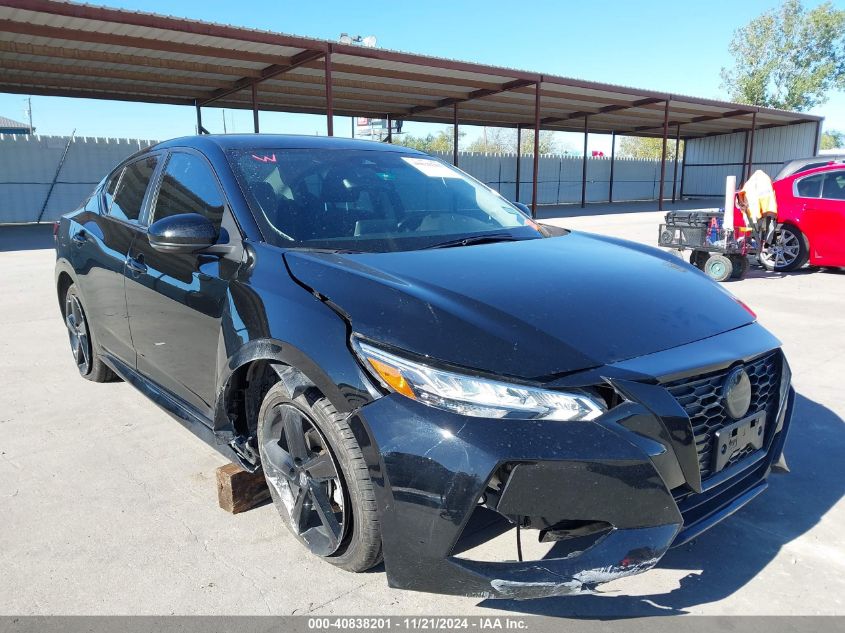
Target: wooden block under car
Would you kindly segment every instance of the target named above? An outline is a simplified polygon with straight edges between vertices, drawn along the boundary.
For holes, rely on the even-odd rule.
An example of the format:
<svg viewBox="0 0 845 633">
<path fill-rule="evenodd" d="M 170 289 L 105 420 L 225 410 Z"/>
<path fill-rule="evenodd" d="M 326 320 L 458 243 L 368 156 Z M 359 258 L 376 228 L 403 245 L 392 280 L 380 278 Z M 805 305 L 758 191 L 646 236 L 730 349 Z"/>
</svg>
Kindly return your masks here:
<svg viewBox="0 0 845 633">
<path fill-rule="evenodd" d="M 216 473 L 219 506 L 224 510 L 234 514 L 246 511 L 270 501 L 270 493 L 262 472 L 250 473 L 234 464 L 228 464 L 217 468 Z"/>
</svg>

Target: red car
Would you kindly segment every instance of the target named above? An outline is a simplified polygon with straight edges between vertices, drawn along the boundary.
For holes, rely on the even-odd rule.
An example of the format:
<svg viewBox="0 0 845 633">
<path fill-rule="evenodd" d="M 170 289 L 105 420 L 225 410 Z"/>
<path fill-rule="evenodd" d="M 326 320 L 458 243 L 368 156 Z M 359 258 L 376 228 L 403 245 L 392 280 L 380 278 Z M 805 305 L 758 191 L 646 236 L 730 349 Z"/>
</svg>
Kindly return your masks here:
<svg viewBox="0 0 845 633">
<path fill-rule="evenodd" d="M 845 165 L 841 162 L 832 162 L 825 165 L 796 172 L 777 180 L 773 184 L 778 207 L 778 217 L 779 229 L 772 244 L 765 246 L 759 256 L 761 264 L 770 270 L 787 271 L 798 269 L 808 262 L 815 266 L 845 267 Z"/>
</svg>

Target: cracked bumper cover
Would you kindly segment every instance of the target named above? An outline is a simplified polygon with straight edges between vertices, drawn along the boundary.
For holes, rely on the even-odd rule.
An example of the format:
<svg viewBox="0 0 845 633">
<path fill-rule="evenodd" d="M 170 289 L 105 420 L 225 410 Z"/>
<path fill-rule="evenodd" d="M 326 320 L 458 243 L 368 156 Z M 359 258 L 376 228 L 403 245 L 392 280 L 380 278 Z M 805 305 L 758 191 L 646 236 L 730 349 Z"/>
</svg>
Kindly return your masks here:
<svg viewBox="0 0 845 633">
<path fill-rule="evenodd" d="M 698 463 L 688 417 L 674 409 L 662 386 L 619 382 L 621 388 L 631 387 L 631 399 L 590 422 L 495 420 L 465 417 L 435 409 L 392 393 L 359 409 L 352 424 L 374 480 L 381 521 L 385 567 L 390 587 L 489 598 L 537 598 L 589 591 L 598 584 L 651 569 L 672 545 L 688 541 L 744 505 L 763 490 L 772 464 L 779 460 L 789 423 L 794 395 L 791 388 L 779 408 L 777 424 L 757 458 L 738 463 L 704 484 L 690 473 Z M 605 521 L 613 526 L 609 533 L 587 548 L 564 557 L 529 561 L 486 562 L 454 557 L 452 551 L 493 474 L 502 463 L 515 464 L 495 508 L 500 514 L 543 517 L 549 520 Z"/>
</svg>

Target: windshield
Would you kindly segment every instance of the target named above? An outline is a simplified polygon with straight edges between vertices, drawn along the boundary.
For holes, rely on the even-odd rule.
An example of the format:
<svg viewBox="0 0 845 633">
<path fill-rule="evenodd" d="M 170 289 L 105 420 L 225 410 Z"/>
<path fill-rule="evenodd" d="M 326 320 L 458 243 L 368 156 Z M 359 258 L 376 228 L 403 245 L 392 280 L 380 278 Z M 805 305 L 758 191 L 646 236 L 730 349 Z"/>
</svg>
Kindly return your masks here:
<svg viewBox="0 0 845 633">
<path fill-rule="evenodd" d="M 364 251 L 410 250 L 434 246 L 467 238 L 466 244 L 503 239 L 529 239 L 546 235 L 533 221 L 497 193 L 444 162 L 427 156 L 389 151 L 321 149 L 270 149 L 231 151 L 230 160 L 239 182 L 268 242 L 281 246 L 320 249 Z"/>
</svg>

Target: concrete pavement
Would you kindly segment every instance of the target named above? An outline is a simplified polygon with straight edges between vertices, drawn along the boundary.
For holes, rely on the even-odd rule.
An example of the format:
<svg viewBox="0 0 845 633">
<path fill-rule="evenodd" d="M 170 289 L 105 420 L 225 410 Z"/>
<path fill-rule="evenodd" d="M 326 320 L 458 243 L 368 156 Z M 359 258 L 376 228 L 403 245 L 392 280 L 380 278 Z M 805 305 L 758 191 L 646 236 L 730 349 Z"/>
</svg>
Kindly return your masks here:
<svg viewBox="0 0 845 633">
<path fill-rule="evenodd" d="M 489 601 L 389 590 L 381 569 L 354 576 L 308 556 L 281 525 L 271 505 L 234 516 L 217 509 L 214 472 L 223 459 L 125 383 L 94 384 L 79 378 L 72 362 L 53 287 L 50 231 L 2 227 L 0 231 L 0 378 L 0 614 L 455 614 L 536 613 L 572 617 L 610 617 L 680 613 L 711 614 L 845 614 L 845 394 L 845 274 L 813 271 L 778 276 L 753 268 L 748 279 L 724 285 L 755 310 L 761 322 L 783 340 L 800 396 L 787 452 L 792 474 L 772 477 L 770 489 L 752 504 L 693 543 L 670 552 L 654 571 L 604 585 L 599 595 L 520 602 Z M 610 214 L 569 208 L 540 214 L 556 224 L 654 243 L 661 214 L 644 210 Z"/>
</svg>

